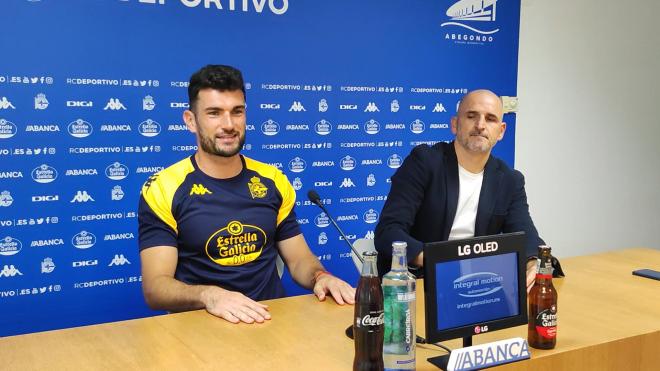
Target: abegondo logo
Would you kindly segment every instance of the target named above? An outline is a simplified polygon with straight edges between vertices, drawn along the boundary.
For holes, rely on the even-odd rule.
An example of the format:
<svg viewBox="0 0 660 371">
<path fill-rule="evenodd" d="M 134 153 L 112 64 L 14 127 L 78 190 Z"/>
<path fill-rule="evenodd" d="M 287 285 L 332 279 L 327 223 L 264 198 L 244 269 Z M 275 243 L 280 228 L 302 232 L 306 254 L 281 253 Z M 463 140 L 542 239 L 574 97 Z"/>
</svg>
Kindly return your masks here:
<svg viewBox="0 0 660 371">
<path fill-rule="evenodd" d="M 159 123 L 151 119 L 148 119 L 139 124 L 138 129 L 140 133 L 140 134 L 146 137 L 154 137 L 158 135 L 161 131 L 161 127 Z"/>
<path fill-rule="evenodd" d="M 126 178 L 129 174 L 129 170 L 127 166 L 122 164 L 118 162 L 115 162 L 107 167 L 105 170 L 105 173 L 108 178 L 112 180 L 122 180 Z"/>
<path fill-rule="evenodd" d="M 95 245 L 96 241 L 96 236 L 92 233 L 84 230 L 73 236 L 72 241 L 73 246 L 79 249 L 86 249 L 90 248 Z"/>
<path fill-rule="evenodd" d="M 77 119 L 69 124 L 67 128 L 68 133 L 72 136 L 78 138 L 84 138 L 92 134 L 93 128 L 90 123 L 81 119 Z"/>
<path fill-rule="evenodd" d="M 9 121 L 4 119 L 0 119 L 0 139 L 7 139 L 13 137 L 17 132 L 17 126 L 13 123 Z"/>
<path fill-rule="evenodd" d="M 492 22 L 496 21 L 496 16 L 497 0 L 459 0 L 447 9 L 446 14 L 452 21 L 442 23 L 440 27 L 455 26 L 464 28 L 478 34 L 479 35 L 446 34 L 444 39 L 448 39 L 461 41 L 492 42 L 493 36 L 485 36 L 497 33 L 500 29 L 485 30 L 479 29 L 465 23 L 476 21 L 479 25 L 483 25 L 487 22 Z"/>
<path fill-rule="evenodd" d="M 7 256 L 11 256 L 16 254 L 21 251 L 22 247 L 21 241 L 10 236 L 6 236 L 4 239 L 0 240 L 0 255 Z"/>
<path fill-rule="evenodd" d="M 45 164 L 42 165 L 32 170 L 31 176 L 34 181 L 43 184 L 50 183 L 57 179 L 58 173 L 56 169 Z"/>
</svg>

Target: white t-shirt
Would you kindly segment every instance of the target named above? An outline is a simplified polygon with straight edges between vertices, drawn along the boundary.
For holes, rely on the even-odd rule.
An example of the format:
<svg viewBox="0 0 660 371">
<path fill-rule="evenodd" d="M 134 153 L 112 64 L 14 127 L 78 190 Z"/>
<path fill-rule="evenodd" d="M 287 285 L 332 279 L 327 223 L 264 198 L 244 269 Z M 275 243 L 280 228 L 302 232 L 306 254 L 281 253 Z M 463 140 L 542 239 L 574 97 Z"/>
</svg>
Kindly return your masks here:
<svg viewBox="0 0 660 371">
<path fill-rule="evenodd" d="M 479 173 L 475 174 L 468 171 L 458 164 L 459 176 L 459 195 L 456 214 L 454 219 L 448 239 L 453 240 L 474 237 L 476 217 L 479 200 L 483 179 L 483 170 Z"/>
</svg>

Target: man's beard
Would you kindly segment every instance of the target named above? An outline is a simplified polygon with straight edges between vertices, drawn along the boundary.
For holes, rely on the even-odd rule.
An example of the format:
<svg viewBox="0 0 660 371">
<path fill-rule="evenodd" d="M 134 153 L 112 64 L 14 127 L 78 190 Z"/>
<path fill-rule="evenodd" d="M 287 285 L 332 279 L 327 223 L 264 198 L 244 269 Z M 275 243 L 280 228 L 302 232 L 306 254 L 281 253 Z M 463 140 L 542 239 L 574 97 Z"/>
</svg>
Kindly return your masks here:
<svg viewBox="0 0 660 371">
<path fill-rule="evenodd" d="M 201 131 L 199 126 L 197 126 L 198 132 L 201 149 L 205 152 L 214 155 L 222 157 L 231 157 L 239 153 L 243 146 L 245 142 L 245 135 L 241 136 L 239 135 L 239 141 L 236 146 L 228 149 L 224 149 L 219 146 L 215 144 L 215 136 L 211 137 L 207 136 Z"/>
</svg>

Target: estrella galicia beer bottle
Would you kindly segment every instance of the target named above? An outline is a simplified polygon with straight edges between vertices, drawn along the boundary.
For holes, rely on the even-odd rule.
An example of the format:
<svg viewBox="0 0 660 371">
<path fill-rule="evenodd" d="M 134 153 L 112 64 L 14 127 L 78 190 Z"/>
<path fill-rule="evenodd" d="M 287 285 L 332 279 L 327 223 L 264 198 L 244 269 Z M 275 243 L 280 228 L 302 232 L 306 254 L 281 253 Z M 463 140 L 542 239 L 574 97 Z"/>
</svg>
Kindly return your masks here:
<svg viewBox="0 0 660 371">
<path fill-rule="evenodd" d="M 363 253 L 364 261 L 356 292 L 353 328 L 355 351 L 353 366 L 353 371 L 382 371 L 384 367 L 382 354 L 383 348 L 384 324 L 383 294 L 376 266 L 377 251 L 368 251 Z"/>
<path fill-rule="evenodd" d="M 530 346 L 539 349 L 550 349 L 554 348 L 556 344 L 557 328 L 557 307 L 558 295 L 552 283 L 551 247 L 543 245 L 538 248 L 538 255 L 539 259 L 537 267 L 537 273 L 535 282 L 529 294 L 529 301 L 528 342 Z"/>
</svg>

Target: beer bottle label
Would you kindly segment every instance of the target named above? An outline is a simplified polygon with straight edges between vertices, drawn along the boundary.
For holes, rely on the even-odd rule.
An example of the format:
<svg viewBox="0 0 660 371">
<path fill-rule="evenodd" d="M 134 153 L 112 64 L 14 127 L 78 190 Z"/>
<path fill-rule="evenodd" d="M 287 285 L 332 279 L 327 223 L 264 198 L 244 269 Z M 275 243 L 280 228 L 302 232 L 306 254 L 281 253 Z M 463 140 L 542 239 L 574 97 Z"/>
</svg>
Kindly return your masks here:
<svg viewBox="0 0 660 371">
<path fill-rule="evenodd" d="M 553 304 L 550 308 L 546 308 L 538 313 L 535 319 L 535 325 L 537 333 L 542 337 L 548 339 L 553 339 L 556 337 L 557 329 L 557 314 L 556 305 Z"/>
</svg>

